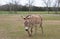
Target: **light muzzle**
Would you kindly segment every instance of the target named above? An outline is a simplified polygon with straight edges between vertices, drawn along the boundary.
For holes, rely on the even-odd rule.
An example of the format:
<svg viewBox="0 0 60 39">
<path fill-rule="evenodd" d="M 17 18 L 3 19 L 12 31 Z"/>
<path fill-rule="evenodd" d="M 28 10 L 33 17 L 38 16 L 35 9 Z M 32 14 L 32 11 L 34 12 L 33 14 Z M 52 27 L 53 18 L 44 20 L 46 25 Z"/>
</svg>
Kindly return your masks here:
<svg viewBox="0 0 60 39">
<path fill-rule="evenodd" d="M 25 27 L 25 30 L 28 31 L 28 27 Z"/>
</svg>

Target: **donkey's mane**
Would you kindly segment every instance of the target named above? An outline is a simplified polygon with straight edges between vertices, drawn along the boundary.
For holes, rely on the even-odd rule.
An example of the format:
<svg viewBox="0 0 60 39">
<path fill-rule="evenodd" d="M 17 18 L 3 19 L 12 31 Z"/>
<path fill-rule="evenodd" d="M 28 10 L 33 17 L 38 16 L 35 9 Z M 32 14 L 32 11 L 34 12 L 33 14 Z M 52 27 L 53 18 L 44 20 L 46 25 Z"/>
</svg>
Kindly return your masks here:
<svg viewBox="0 0 60 39">
<path fill-rule="evenodd" d="M 27 15 L 26 18 L 28 18 L 32 15 Z"/>
</svg>

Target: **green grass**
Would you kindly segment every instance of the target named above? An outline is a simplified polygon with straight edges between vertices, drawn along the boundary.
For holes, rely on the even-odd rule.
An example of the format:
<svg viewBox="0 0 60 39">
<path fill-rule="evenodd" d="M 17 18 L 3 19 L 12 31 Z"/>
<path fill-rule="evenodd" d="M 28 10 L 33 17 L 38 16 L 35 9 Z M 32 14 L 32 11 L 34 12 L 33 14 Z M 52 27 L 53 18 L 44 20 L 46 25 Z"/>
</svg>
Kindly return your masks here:
<svg viewBox="0 0 60 39">
<path fill-rule="evenodd" d="M 43 20 L 60 20 L 60 14 L 38 14 L 42 16 Z M 27 14 L 20 14 L 23 16 L 29 15 Z"/>
<path fill-rule="evenodd" d="M 48 14 L 48 11 L 30 11 L 32 12 L 26 11 L 17 11 L 17 14 Z M 10 11 L 0 11 L 0 14 L 15 14 L 15 12 L 14 11 L 8 12 Z M 49 14 L 55 14 L 55 12 L 54 11 L 50 11 Z M 58 14 L 60 14 L 60 11 L 58 11 Z"/>
<path fill-rule="evenodd" d="M 33 33 L 33 36 L 32 37 L 28 37 L 28 35 L 24 28 L 24 30 L 23 19 L 20 16 L 19 14 L 0 14 L 0 39 L 60 39 L 60 16 L 53 16 L 53 15 L 44 15 L 44 14 L 41 14 L 43 16 L 44 21 L 43 22 L 44 35 L 42 36 L 41 29 L 38 28 L 37 33 L 36 35 Z M 24 16 L 26 16 L 26 14 L 25 15 L 23 14 Z M 48 21 L 45 21 L 45 20 L 48 20 Z M 57 23 L 55 21 L 57 21 Z M 51 20 L 53 20 L 51 21 Z M 50 21 L 50 22 L 49 22 Z M 53 22 L 54 21 L 54 22 Z"/>
<path fill-rule="evenodd" d="M 44 21 L 45 20 L 60 20 L 60 15 L 54 14 L 49 14 L 47 15 L 42 15 Z"/>
</svg>

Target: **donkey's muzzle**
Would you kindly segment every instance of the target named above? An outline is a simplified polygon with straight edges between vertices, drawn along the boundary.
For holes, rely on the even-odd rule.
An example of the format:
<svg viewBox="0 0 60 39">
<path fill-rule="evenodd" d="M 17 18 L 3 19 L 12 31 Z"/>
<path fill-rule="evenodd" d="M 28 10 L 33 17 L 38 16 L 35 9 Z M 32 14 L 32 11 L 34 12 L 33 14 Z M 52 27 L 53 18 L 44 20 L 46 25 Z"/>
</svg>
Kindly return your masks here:
<svg viewBox="0 0 60 39">
<path fill-rule="evenodd" d="M 27 31 L 28 31 L 28 29 L 24 29 Z"/>
<path fill-rule="evenodd" d="M 28 31 L 28 27 L 25 27 L 25 30 Z"/>
</svg>

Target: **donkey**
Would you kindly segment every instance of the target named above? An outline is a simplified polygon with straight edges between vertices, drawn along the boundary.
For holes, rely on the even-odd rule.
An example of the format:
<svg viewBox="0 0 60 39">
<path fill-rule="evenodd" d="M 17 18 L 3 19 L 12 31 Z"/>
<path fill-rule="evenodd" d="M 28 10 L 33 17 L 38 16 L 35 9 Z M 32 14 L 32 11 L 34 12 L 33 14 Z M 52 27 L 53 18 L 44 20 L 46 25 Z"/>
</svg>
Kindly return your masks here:
<svg viewBox="0 0 60 39">
<path fill-rule="evenodd" d="M 34 26 L 35 28 L 35 33 L 37 29 L 37 25 L 39 24 L 41 28 L 42 32 L 43 35 L 43 31 L 42 22 L 42 17 L 40 15 L 36 15 L 32 14 L 34 15 L 28 15 L 24 18 L 24 22 L 25 30 L 28 32 L 29 36 L 32 36 L 32 32 L 34 30 L 32 30 Z"/>
</svg>

